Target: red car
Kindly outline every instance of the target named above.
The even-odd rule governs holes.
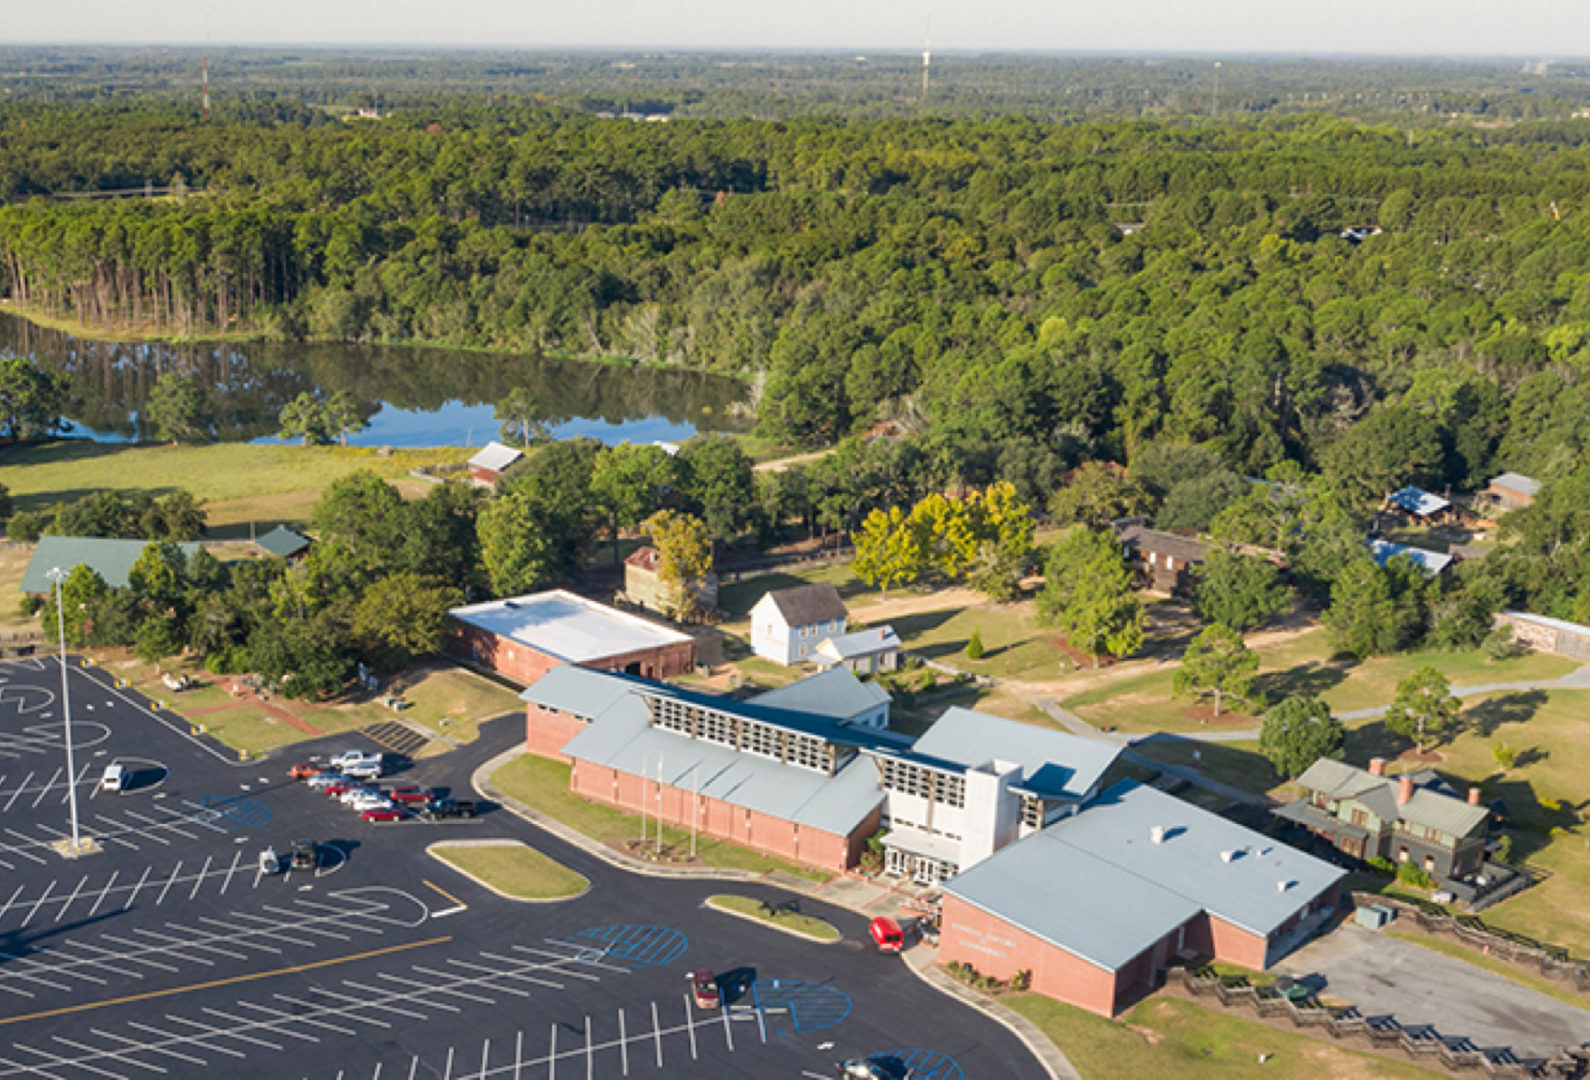
[[[887,917],[876,917],[869,923],[869,933],[880,951],[888,953],[898,953],[904,949],[904,935],[901,927],[895,920]]]
[[[388,797],[394,802],[406,804],[422,804],[428,802],[432,795],[426,788],[415,786],[401,786],[391,790]]]
[[[699,969],[690,974],[691,991],[694,1002],[697,1007],[704,1010],[720,1008],[721,994],[713,973],[706,969]]]
[[[365,821],[376,822],[390,822],[399,820],[404,816],[403,811],[395,808],[376,808],[364,811],[362,817]]]
[[[326,785],[321,791],[329,797],[337,798],[353,788],[361,786],[359,781],[343,778]]]

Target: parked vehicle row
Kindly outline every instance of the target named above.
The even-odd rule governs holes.
[[[372,782],[382,774],[383,755],[351,750],[333,756],[323,763],[305,762],[293,765],[289,771],[291,778],[303,780],[310,789],[321,792],[356,810],[368,821],[397,821],[410,814],[422,815],[430,819],[473,818],[478,811],[474,801],[439,797],[433,792],[419,785],[406,784],[384,789]]]

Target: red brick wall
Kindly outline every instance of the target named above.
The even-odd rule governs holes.
[[[1210,930],[1213,956],[1219,960],[1259,970],[1267,967],[1268,938],[1244,930],[1213,915],[1207,918]]]
[[[1011,925],[947,893],[943,898],[939,960],[969,964],[980,973],[1007,980],[1023,969],[1032,971],[1031,990],[1106,1017],[1114,1015],[1117,992],[1117,976]]]
[[[674,826],[689,828],[691,802],[699,801],[697,828],[701,834],[724,838],[781,858],[837,872],[855,864],[867,836],[876,831],[881,806],[847,837],[799,825],[717,800],[693,794],[690,790],[663,784],[659,803],[657,782],[613,769],[576,761],[572,772],[571,791],[588,798],[639,813],[643,797],[645,812]]]
[[[532,704],[527,706],[526,725],[527,748],[532,753],[567,763],[572,760],[562,752],[562,747],[585,727],[586,723],[568,713],[545,709],[540,706]]]
[[[448,652],[464,660],[492,670],[525,686],[530,686],[549,670],[563,661],[530,647],[468,624],[454,622],[454,630],[445,647]],[[692,671],[695,663],[695,640],[689,639],[607,657],[582,665],[597,670],[623,671],[631,664],[636,665],[636,673],[650,679],[661,680]]]

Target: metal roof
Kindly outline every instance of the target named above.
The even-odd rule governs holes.
[[[891,650],[898,650],[902,644],[892,626],[884,625],[828,638],[818,646],[818,653],[835,661],[851,660]]]
[[[1505,472],[1489,480],[1489,486],[1499,487],[1533,497],[1539,494],[1543,486],[1540,481],[1512,472]]]
[[[54,585],[45,574],[56,566],[69,573],[78,565],[85,564],[95,571],[110,588],[127,588],[129,572],[145,549],[156,541],[44,535],[40,537],[21,581],[20,592],[42,594],[53,592]],[[198,542],[180,542],[175,545],[189,558],[202,547]]]
[[[944,884],[943,890],[1100,967],[1115,971],[1201,910],[1258,936],[1267,936],[1345,875],[1344,870],[1157,790],[1127,779],[1109,789],[1084,809],[1001,850]],[[1164,828],[1162,843],[1152,841],[1154,827]]]
[[[847,618],[848,613],[834,585],[825,581],[766,593],[756,603],[755,607],[761,607],[764,602],[771,602],[788,626],[800,626]]]
[[[969,768],[997,760],[1022,766],[1021,787],[1035,794],[1074,800],[1083,799],[1121,753],[1121,745],[1071,735],[1056,730],[993,716],[960,707],[952,707],[914,744],[908,755],[931,758]]]
[[[1590,636],[1590,626],[1569,622],[1565,620],[1523,612],[1513,611],[1505,611],[1501,613],[1508,618],[1578,635]]]
[[[310,538],[283,525],[278,526],[256,539],[254,543],[271,554],[285,558],[289,558],[307,549],[311,544]]]
[[[854,760],[831,777],[821,772],[768,759],[650,725],[644,700],[636,693],[625,693],[562,748],[563,753],[576,760],[656,779],[660,767],[664,783],[734,805],[841,836],[848,835],[884,801],[876,771],[869,762]]]
[[[495,441],[491,441],[468,461],[471,467],[501,473],[524,456],[522,451]]]
[[[1387,496],[1388,501],[1409,513],[1418,516],[1428,516],[1450,507],[1450,501],[1410,485]]]
[[[1148,528],[1139,522],[1125,525],[1116,530],[1118,542],[1144,558],[1150,553],[1176,558],[1188,563],[1204,562],[1207,552],[1204,544],[1195,538]]]
[[[1368,542],[1371,555],[1377,564],[1383,567],[1391,559],[1400,555],[1406,555],[1428,575],[1434,577],[1447,567],[1454,560],[1451,555],[1384,540],[1376,539]]]
[[[847,720],[891,701],[889,693],[876,682],[861,680],[847,668],[837,666],[749,699],[752,703],[809,713],[836,720]]]
[[[640,678],[615,672],[606,672],[568,664],[554,666],[519,696],[528,703],[587,718],[593,718],[606,712],[627,696],[653,685]]]
[[[664,645],[690,641],[690,636],[559,589],[546,592],[486,602],[450,610],[455,619],[528,646],[548,655],[572,663],[584,663]]]

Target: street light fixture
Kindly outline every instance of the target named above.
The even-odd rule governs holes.
[[[65,857],[74,857],[94,851],[93,840],[86,840],[80,836],[76,791],[77,787],[70,714],[68,666],[64,625],[63,585],[68,575],[61,567],[52,567],[45,575],[55,586],[60,652],[63,716],[67,764],[67,781],[71,828],[70,839],[57,846]]]

